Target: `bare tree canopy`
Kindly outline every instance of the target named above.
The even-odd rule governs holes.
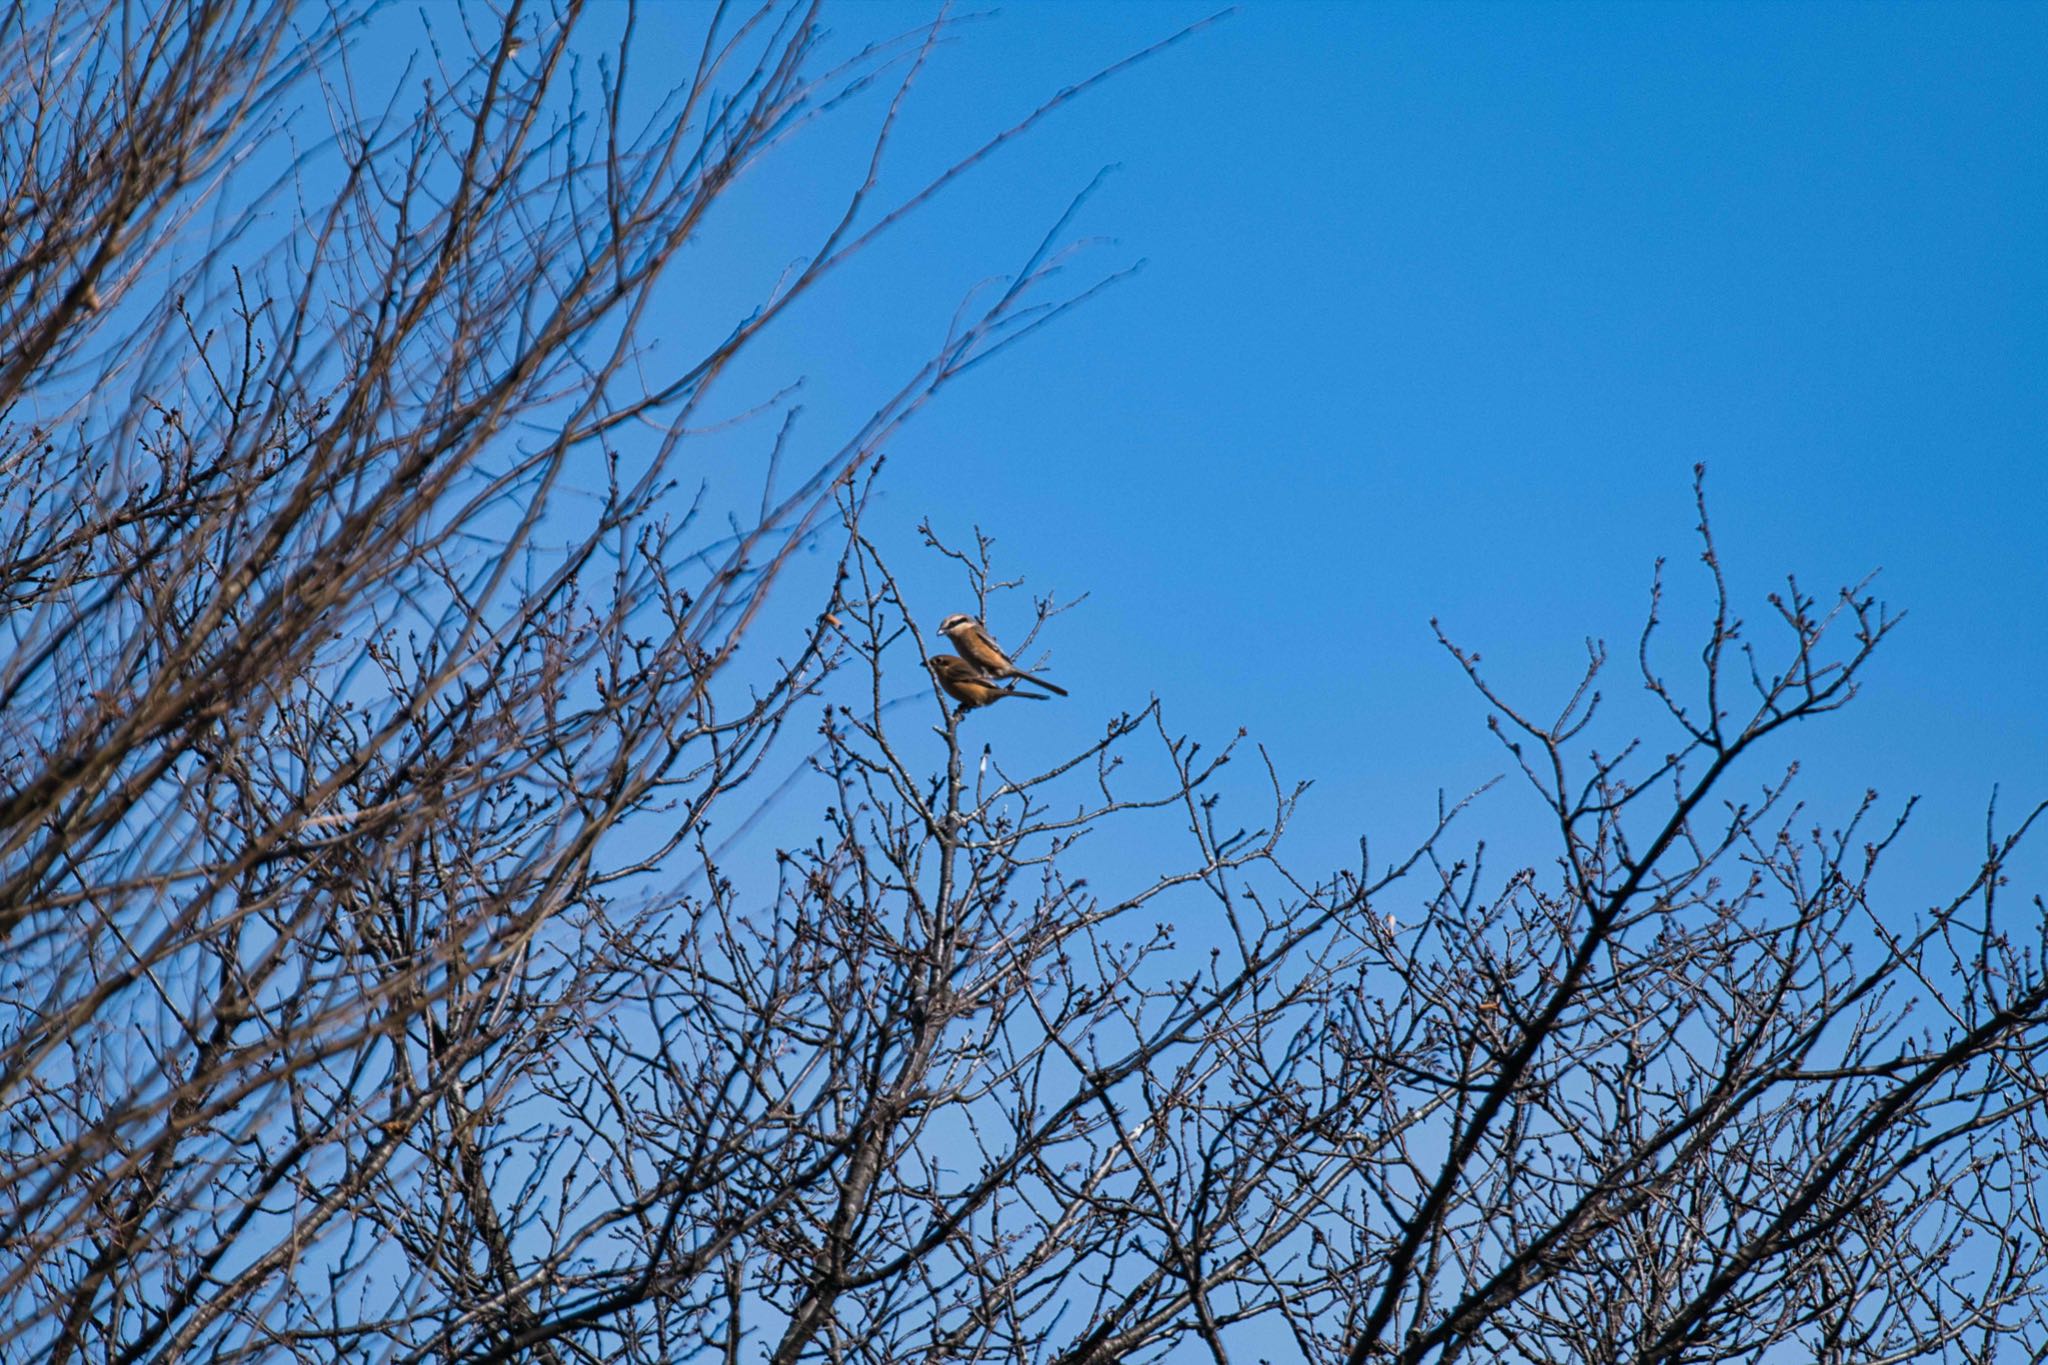
[[[825,446],[801,438],[785,402],[745,413],[751,463],[701,454],[734,413],[718,385],[795,301],[988,155],[1119,67],[1060,91],[922,182],[884,193],[889,139],[952,19],[842,53],[808,4],[704,12],[702,49],[653,61],[626,10],[600,49],[582,5],[433,11],[401,88],[372,103],[352,64],[397,21],[373,8],[54,2],[0,15],[0,456],[7,518],[0,525],[0,1358],[60,1361],[1143,1361],[2006,1361],[2048,1353],[2043,1046],[2048,1043],[2048,919],[2005,881],[2039,807],[1989,822],[1946,903],[1916,915],[1885,905],[1874,877],[1906,811],[1807,814],[1792,795],[1796,728],[1848,705],[1895,620],[1864,584],[1821,599],[1788,582],[1757,629],[1738,619],[1699,495],[1711,614],[1684,649],[1667,647],[1659,576],[1636,657],[1613,669],[1602,646],[1554,717],[1497,692],[1475,655],[1446,638],[1544,819],[1546,860],[1495,870],[1468,825],[1508,796],[1440,802],[1421,846],[1323,871],[1291,865],[1281,839],[1302,792],[1241,731],[1219,747],[1178,732],[1157,696],[1116,710],[1067,668],[1041,704],[1103,710],[1094,740],[1024,768],[928,672],[944,623],[1029,619],[982,668],[1035,681],[1069,602],[1028,595],[983,534],[888,544],[867,519],[885,443],[949,381],[1114,279],[1066,276],[1071,212],[999,286],[972,291],[924,364]],[[776,173],[779,146],[867,113],[865,158],[810,247],[736,315],[655,328],[654,292],[735,185]],[[1615,673],[1656,709],[1642,735],[1613,741],[1599,691]],[[951,574],[953,601],[911,600],[911,561]]]

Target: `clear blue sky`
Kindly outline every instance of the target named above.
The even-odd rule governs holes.
[[[1900,915],[1974,865],[1992,784],[2013,804],[2048,795],[2048,568],[2041,531],[2048,495],[2048,8],[2023,5],[1251,6],[1098,90],[1001,154],[802,306],[757,358],[759,382],[808,375],[806,426],[822,445],[929,351],[968,286],[1014,267],[1099,166],[1121,166],[1075,227],[1111,239],[1085,260],[1103,272],[1143,258],[1142,273],[953,389],[894,442],[875,529],[909,558],[918,517],[961,535],[978,521],[1035,588],[1093,593],[1046,641],[1072,702],[983,713],[973,723],[1019,758],[1055,754],[1156,689],[1177,726],[1218,740],[1247,725],[1291,776],[1317,780],[1293,847],[1304,872],[1342,861],[1361,831],[1386,850],[1418,832],[1439,787],[1457,793],[1503,768],[1479,702],[1429,636],[1436,616],[1523,699],[1561,702],[1591,634],[1632,652],[1653,558],[1668,554],[1679,589],[1698,587],[1689,470],[1704,459],[1722,548],[1747,617],[1788,569],[1823,592],[1881,566],[1880,594],[1911,614],[1850,714],[1794,738],[1823,816],[1866,785],[1928,800],[1896,867]],[[1160,5],[1017,7],[966,27],[915,90],[887,184],[899,190],[1073,81],[1211,11]],[[776,230],[831,203],[864,127],[856,116],[763,181],[720,225],[725,251],[778,266],[806,240]],[[836,11],[848,42],[919,23],[928,8],[870,5]],[[1470,828],[1496,836],[1531,813],[1520,793],[1500,794]],[[1696,624],[1699,597],[1677,593],[1676,630]],[[931,620],[954,608],[933,565]]]
[[[721,397],[735,413],[803,375],[804,420],[792,467],[821,459],[937,347],[964,293],[1017,265],[1100,167],[1121,166],[1076,221],[1074,235],[1106,237],[1075,266],[1078,281],[1144,260],[1142,272],[948,391],[896,439],[869,523],[932,624],[966,603],[951,568],[916,548],[920,518],[962,541],[977,522],[1035,590],[1091,596],[1042,641],[1070,699],[977,712],[966,724],[1016,769],[1039,771],[1157,693],[1173,726],[1215,744],[1246,726],[1286,777],[1316,784],[1292,831],[1287,860],[1307,880],[1354,862],[1361,833],[1384,862],[1426,831],[1440,790],[1457,797],[1507,768],[1478,699],[1429,631],[1435,617],[1538,712],[1570,694],[1590,635],[1614,644],[1617,716],[1642,704],[1629,666],[1655,558],[1670,557],[1670,671],[1679,673],[1703,623],[1690,471],[1702,460],[1739,611],[1759,625],[1785,571],[1824,593],[1880,567],[1879,594],[1910,612],[1851,712],[1799,733],[1737,777],[1737,797],[1798,756],[1817,821],[1844,814],[1865,787],[1926,802],[1892,861],[1884,914],[1902,920],[1975,873],[1987,797],[2001,783],[2011,811],[2048,796],[2048,553],[2048,5],[1269,5],[1248,7],[1059,111],[805,299],[736,370]],[[889,201],[1071,83],[1212,11],[1161,4],[1020,6],[964,26],[915,87],[883,183]],[[813,246],[863,168],[878,100],[855,103],[735,188],[682,262],[652,336],[679,354],[725,332],[787,265]],[[1167,866],[1171,817],[1081,851],[1106,896]],[[1485,798],[1457,839],[1542,858],[1542,820],[1514,782]],[[815,836],[816,795],[800,788],[737,849],[727,871],[743,887],[772,879],[769,845]],[[748,501],[773,421],[701,441],[698,459],[726,498]],[[822,559],[804,564],[749,645],[759,672],[818,607]],[[651,5],[642,55],[688,69],[708,7]],[[929,22],[931,7],[872,3],[833,10],[842,48]],[[904,708],[902,730],[940,762],[924,718]],[[1012,639],[1029,618],[1022,600],[990,623]],[[808,732],[796,728],[770,779],[797,763]],[[2048,885],[2048,857],[2037,847],[2023,892]],[[1211,926],[1182,919],[1193,952]],[[901,692],[923,685],[907,655]]]

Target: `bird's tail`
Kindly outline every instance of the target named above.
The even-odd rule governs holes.
[[[1023,699],[1044,700],[1049,698],[1042,694],[1020,691],[1014,686],[1001,688],[1001,697],[1011,697]]]
[[[1014,675],[1063,698],[1068,695],[1067,690],[1047,680],[1017,670]]]

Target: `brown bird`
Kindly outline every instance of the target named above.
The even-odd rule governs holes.
[[[965,614],[953,614],[940,623],[939,631],[975,669],[991,679],[1010,677],[1022,679],[1060,696],[1068,696],[1066,689],[1017,668],[976,618]]]
[[[1019,691],[1013,686],[999,686],[964,659],[951,654],[937,654],[929,659],[928,666],[943,690],[959,702],[962,712],[1008,697],[1032,699],[1047,699],[1040,694]]]

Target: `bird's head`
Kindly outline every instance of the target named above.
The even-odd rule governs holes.
[[[967,614],[955,613],[942,620],[938,627],[940,635],[949,639],[959,633],[978,629],[980,624],[977,619]]]

